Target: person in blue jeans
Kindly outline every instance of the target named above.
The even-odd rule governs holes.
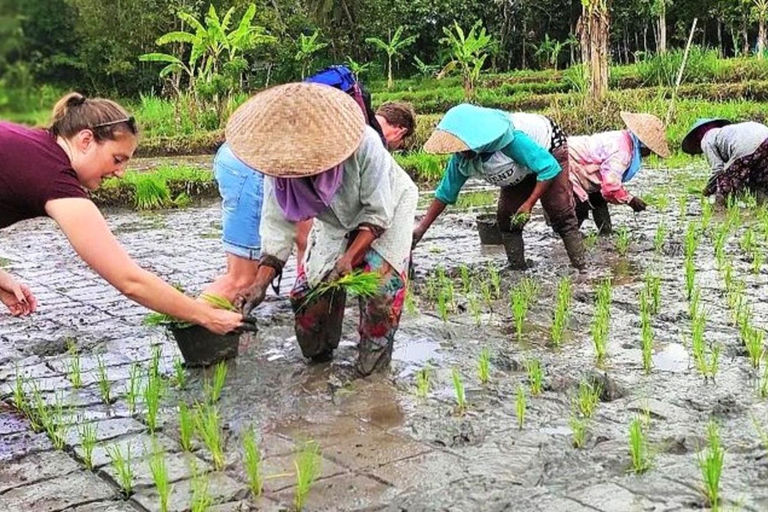
[[[222,243],[227,256],[227,271],[205,288],[204,293],[217,295],[233,302],[238,294],[251,286],[258,270],[261,251],[261,241],[259,231],[263,198],[263,175],[239,160],[232,152],[228,143],[223,143],[214,159],[213,169],[222,200]],[[376,112],[376,118],[382,129],[389,150],[399,149],[415,129],[415,115],[410,105],[405,103],[384,103]],[[312,225],[312,220],[301,223],[297,233],[297,262],[301,263],[306,245],[306,240]]]

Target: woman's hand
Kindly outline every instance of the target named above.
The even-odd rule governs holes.
[[[13,316],[25,316],[34,312],[37,307],[37,300],[27,285],[20,283],[8,274],[0,270],[0,300],[8,309]]]
[[[352,258],[346,252],[336,263],[333,270],[328,274],[324,280],[328,282],[332,282],[337,280],[345,275],[349,274],[353,271]]]
[[[529,202],[527,201],[520,206],[516,212],[516,215],[522,214],[526,214],[530,215],[534,206],[535,202]]]
[[[243,327],[243,317],[240,313],[212,307],[210,307],[208,318],[202,323],[203,327],[216,334],[222,335],[234,332]]]

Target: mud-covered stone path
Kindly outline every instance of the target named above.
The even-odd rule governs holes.
[[[695,173],[646,172],[632,188],[662,200],[642,216],[614,206],[614,226],[629,228],[629,254],[618,256],[614,240],[589,236],[591,271],[579,277],[570,272],[562,245],[537,214],[526,229],[527,255],[533,267],[524,273],[507,272],[500,247],[480,247],[471,213],[445,214],[416,251],[415,307],[403,316],[390,373],[346,384],[339,379],[344,365],[354,360],[357,312],[348,307],[342,345],[333,364],[307,366],[296,346],[289,307],[284,297],[270,297],[259,310],[260,333],[241,337],[240,358],[229,363],[226,382],[217,405],[224,431],[224,469],[216,471],[210,450],[196,436],[190,453],[182,450],[178,404],[203,401],[211,371],[187,370],[188,382],[181,390],[174,379],[178,349],[161,329],[140,325],[147,311],[122,297],[81,264],[51,221],[39,220],[21,224],[0,234],[0,264],[31,285],[40,301],[39,312],[27,320],[0,315],[0,511],[51,511],[108,512],[161,509],[150,465],[152,446],[163,451],[171,486],[168,510],[189,510],[202,473],[215,511],[292,509],[296,454],[307,441],[316,441],[322,454],[321,473],[308,495],[306,510],[614,511],[687,510],[707,507],[698,459],[706,453],[706,427],[716,420],[725,452],[721,484],[721,506],[727,510],[768,510],[768,456],[758,431],[768,428],[768,401],[760,396],[765,360],[753,370],[734,322],[722,273],[714,258],[713,239],[729,214],[716,211],[694,254],[695,282],[700,289],[700,311],[705,312],[707,353],[720,349],[715,378],[705,379],[695,365],[684,269],[685,237],[689,222],[699,222],[703,211],[699,199],[686,193],[686,181],[701,178]],[[108,219],[118,237],[141,265],[195,292],[223,269],[218,205],[159,213],[109,212]],[[739,221],[723,247],[745,302],[751,305],[753,329],[765,330],[768,273],[760,264],[757,273],[739,241],[753,225],[759,251],[767,249],[758,216],[740,208]],[[155,346],[160,349],[159,372],[168,383],[153,441],[147,405],[140,402],[132,414],[128,398],[132,368],[148,371]],[[29,400],[34,395],[67,418],[60,449],[13,408],[17,380]],[[613,278],[608,355],[602,368],[596,368],[591,329],[597,285],[608,275]],[[661,277],[661,309],[652,317],[652,368],[647,374],[642,365],[640,293],[647,270]],[[248,490],[241,439],[251,426],[257,433],[265,478],[263,496],[256,498]],[[570,316],[560,348],[553,347],[550,333],[558,283],[563,276],[573,276]],[[519,342],[510,309],[510,290],[525,276],[539,284]],[[632,473],[628,428],[634,418],[641,419],[652,466],[642,474]],[[600,388],[600,399],[590,419],[575,411],[575,397],[582,380]],[[120,477],[112,461],[116,449],[129,453],[134,471],[130,495],[120,492]],[[527,367],[535,359],[544,369],[543,393],[532,396]],[[83,424],[94,426],[93,470],[86,469]],[[466,387],[466,412],[458,413],[452,379],[455,369]],[[490,381],[480,384],[477,359],[485,348],[490,355]],[[99,384],[99,359],[112,385],[112,403],[105,404]],[[72,356],[66,347],[74,342],[79,354],[82,387],[73,386]],[[417,374],[426,367],[431,378],[426,397],[417,396]],[[441,306],[436,289],[451,282],[454,298]],[[519,389],[526,395],[525,421],[520,429],[517,416]],[[668,229],[660,252],[653,248],[659,222]],[[583,447],[574,447],[575,424],[586,427]],[[284,294],[295,276],[291,264],[283,280]],[[501,270],[498,296],[490,268]]]

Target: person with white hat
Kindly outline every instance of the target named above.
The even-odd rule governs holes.
[[[452,154],[428,211],[415,230],[413,236],[414,247],[419,242],[431,225],[449,204],[456,204],[461,188],[471,176],[481,177],[489,183],[501,187],[497,211],[497,222],[510,266],[514,269],[524,269],[527,265],[524,255],[523,228],[530,216],[532,208],[539,199],[554,231],[561,236],[572,266],[580,270],[585,268],[583,241],[578,229],[572,190],[568,177],[568,155],[566,137],[560,128],[547,117],[535,114],[513,113],[467,104],[462,104],[449,109],[423,148],[427,153]]]
[[[305,357],[318,362],[331,359],[340,339],[346,297],[343,291],[328,292],[314,298],[311,292],[323,281],[333,281],[356,270],[379,273],[380,287],[373,297],[360,299],[359,354],[355,369],[364,376],[388,366],[404,300],[418,190],[410,178],[389,154],[375,130],[366,125],[362,111],[352,97],[334,88],[310,83],[289,83],[260,92],[240,107],[231,117],[226,128],[226,137],[235,156],[250,167],[264,174],[264,202],[261,221],[261,258],[255,282],[240,298],[246,318],[263,300],[268,286],[279,274],[292,251],[298,223],[314,218],[314,240],[308,249],[291,294],[297,340]]]
[[[758,122],[745,122],[733,124],[725,119],[699,119],[682,141],[682,148],[685,153],[693,155],[704,153],[713,173],[703,192],[704,196],[715,195],[721,199],[733,194],[748,190],[759,195],[762,201],[768,196],[768,127]]]
[[[568,146],[570,159],[570,177],[577,203],[576,210],[580,226],[589,215],[591,209],[593,220],[601,235],[609,235],[612,231],[612,224],[608,204],[628,204],[635,212],[644,211],[648,205],[625,189],[624,184],[632,179],[640,170],[642,159],[652,152],[663,158],[669,157],[670,152],[666,139],[663,122],[656,116],[649,114],[622,112],[621,117],[626,125],[626,130],[605,132],[586,136],[573,136],[568,138]]]

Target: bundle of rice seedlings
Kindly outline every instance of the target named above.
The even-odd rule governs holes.
[[[380,288],[381,280],[380,274],[376,272],[354,271],[334,281],[320,283],[306,296],[304,304],[310,304],[320,297],[327,293],[334,293],[338,291],[344,291],[350,296],[355,296],[363,298],[369,298],[375,296]]]

